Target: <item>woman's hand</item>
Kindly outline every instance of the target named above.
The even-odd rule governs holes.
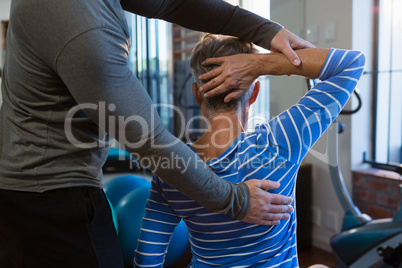
[[[239,97],[247,91],[259,76],[259,72],[260,63],[258,59],[258,54],[239,54],[230,56],[206,59],[202,64],[205,65],[210,65],[214,64],[220,66],[210,71],[199,76],[199,80],[207,80],[211,79],[208,83],[204,84],[200,89],[201,92],[205,92],[204,96],[207,98],[219,95],[229,90],[233,90],[225,97],[224,101],[228,102]]]

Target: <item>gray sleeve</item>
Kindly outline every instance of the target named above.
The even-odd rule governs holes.
[[[122,0],[121,4],[124,9],[130,12],[150,18],[156,18],[161,19],[178,24],[189,29],[211,33],[231,35],[250,41],[269,50],[273,38],[283,27],[278,24],[239,7],[220,0],[148,0],[144,1],[140,0]]]
[[[212,211],[226,214],[237,219],[242,219],[247,213],[250,204],[248,187],[243,183],[234,185],[218,177],[211,170],[193,151],[167,131],[164,127],[159,116],[154,108],[151,100],[143,87],[128,67],[127,62],[128,51],[126,37],[108,29],[98,28],[81,35],[68,43],[60,53],[55,65],[56,70],[77,102],[83,107],[87,104],[93,104],[105,107],[104,111],[91,109],[83,109],[87,116],[122,144],[151,170],[172,186]],[[172,160],[169,166],[163,165],[168,160]]]

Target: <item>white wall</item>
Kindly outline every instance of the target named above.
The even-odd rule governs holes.
[[[371,46],[371,0],[340,0],[336,1],[330,0],[271,0],[271,18],[282,24],[291,31],[302,37],[307,39],[306,29],[317,27],[317,47],[331,47],[362,50],[368,57],[370,66]],[[331,251],[329,243],[330,239],[341,227],[344,212],[334,192],[328,169],[327,158],[327,137],[326,133],[318,141],[304,161],[313,164],[313,206],[319,215],[317,224],[313,226],[313,245],[328,251]],[[361,111],[352,117],[339,115],[339,121],[345,123],[346,129],[344,133],[339,136],[339,150],[341,167],[347,188],[351,192],[351,174],[352,168],[361,168],[362,152],[370,148],[370,113],[371,107],[370,76],[364,76],[358,86],[361,91],[364,103]],[[275,115],[292,105],[306,92],[305,81],[300,78],[285,79],[287,78],[271,78],[271,114]],[[325,25],[335,22],[336,28],[336,38],[332,41],[326,41],[324,34]],[[336,216],[335,229],[328,227],[326,220],[327,214]],[[346,107],[350,109],[356,103],[353,98]]]
[[[306,0],[306,28],[317,24],[319,30],[317,46],[324,47],[334,47],[361,50],[366,54],[367,60],[367,70],[371,70],[372,44],[372,0],[340,0],[336,1],[324,0]],[[358,85],[363,101],[362,109],[356,114],[352,116],[339,116],[339,121],[345,123],[346,131],[339,136],[339,157],[345,183],[351,194],[352,169],[362,168],[362,151],[370,151],[371,90],[370,89],[371,79],[368,75],[364,75]],[[314,175],[315,183],[313,189],[313,205],[321,210],[321,222],[320,226],[314,226],[313,237],[313,243],[318,246],[324,249],[331,250],[328,244],[329,238],[337,232],[326,227],[326,217],[328,212],[334,212],[337,216],[337,221],[336,225],[338,229],[341,227],[344,212],[337,199],[331,183],[329,177],[327,164],[322,162],[311,156],[311,153],[308,159],[314,166]],[[324,28],[326,23],[336,23],[336,40],[331,42],[325,41],[324,34]],[[355,106],[357,100],[353,97],[346,107],[350,109]],[[316,147],[325,150],[325,136]]]
[[[288,77],[278,77],[270,76],[270,115],[275,116],[287,109],[298,101],[307,91],[304,78],[296,76]],[[305,26],[304,0],[271,0],[271,19],[281,24],[290,31],[303,38],[304,38]]]
[[[0,0],[0,21],[4,20],[8,20],[9,18],[9,14],[10,10],[11,0]]]
[[[336,1],[326,0],[306,0],[306,29],[317,26],[318,32],[316,47],[332,47],[350,49],[352,48],[352,1],[348,0],[340,0]],[[343,211],[334,191],[329,175],[326,152],[327,138],[325,134],[312,149],[316,151],[325,153],[325,155],[320,159],[309,153],[306,160],[313,164],[313,207],[316,208],[320,215],[318,224],[313,226],[313,244],[318,247],[330,251],[329,240],[336,232],[336,230],[331,230],[327,225],[326,219],[330,212],[337,216],[335,224],[337,231],[341,226],[341,222],[343,215]],[[339,120],[345,124],[346,128],[345,132],[339,136],[339,148],[340,164],[347,187],[351,191],[351,163],[350,159],[351,137],[351,117],[339,116]],[[336,27],[336,39],[333,41],[326,41],[324,37],[324,28],[327,23],[335,23]]]

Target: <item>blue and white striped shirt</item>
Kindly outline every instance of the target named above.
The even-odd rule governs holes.
[[[363,72],[366,57],[361,52],[331,49],[319,76],[320,82],[293,106],[268,122],[257,126],[253,132],[242,133],[223,154],[207,163],[220,177],[233,183],[254,179],[277,181],[281,183],[280,188],[270,191],[295,198],[295,184],[298,168],[308,151],[338,115],[348,100]],[[288,220],[282,220],[280,224],[275,226],[263,226],[250,224],[233,219],[227,216],[211,212],[171,187],[159,178],[154,176],[134,262],[137,267],[162,267],[167,246],[176,225],[183,219],[188,227],[193,258],[190,267],[298,267],[296,240],[296,216],[294,212]]]

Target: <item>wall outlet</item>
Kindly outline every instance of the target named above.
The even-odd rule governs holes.
[[[312,210],[313,225],[319,227],[321,226],[321,209],[317,208],[318,207],[313,207]]]
[[[335,231],[339,231],[338,226],[338,217],[337,213],[336,213],[332,211],[327,211],[326,214],[325,223],[326,221],[326,227],[331,230]]]

